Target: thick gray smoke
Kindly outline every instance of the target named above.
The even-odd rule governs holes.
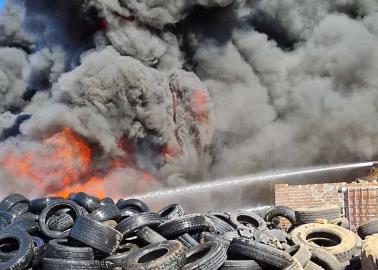
[[[15,152],[18,160],[31,151],[46,153],[44,140],[67,127],[84,139],[92,151],[89,167],[79,179],[100,175],[105,180],[102,188],[111,195],[115,186],[129,194],[164,185],[173,186],[221,177],[246,174],[265,169],[377,159],[378,155],[378,45],[378,3],[374,0],[273,0],[64,0],[8,0],[0,17],[0,142],[2,167],[0,173],[2,181],[9,182],[20,175],[9,172],[9,152]],[[63,179],[46,173],[40,193],[55,192],[51,187]],[[35,168],[29,163],[23,178],[34,178]],[[139,180],[141,172],[150,174],[153,180],[148,184]],[[36,194],[31,185],[24,184],[23,192]],[[122,166],[111,166],[121,159]]]

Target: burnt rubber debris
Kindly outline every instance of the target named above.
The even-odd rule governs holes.
[[[151,212],[149,208],[143,201],[136,199],[121,199],[115,202],[110,198],[101,199],[82,192],[70,194],[67,198],[57,197],[44,197],[30,200],[19,194],[9,195],[0,202],[0,269],[28,270],[33,269],[53,270],[74,269],[111,269],[115,270],[128,269],[140,270],[157,269],[187,270],[194,269],[288,269],[321,269],[330,270],[353,269],[376,269],[376,263],[378,231],[378,220],[373,220],[360,226],[356,234],[348,229],[348,220],[342,217],[338,206],[309,207],[295,210],[281,206],[273,207],[264,213],[251,211],[219,212],[211,212],[204,214],[188,213],[178,204],[172,204],[156,212]]]

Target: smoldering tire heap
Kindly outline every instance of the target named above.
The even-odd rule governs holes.
[[[0,202],[0,270],[11,269],[17,270],[30,269],[59,270],[100,269],[168,270],[191,269],[213,270],[220,269],[285,269],[328,270],[361,269],[361,256],[364,269],[377,269],[377,252],[375,244],[378,233],[377,219],[358,227],[358,235],[344,228],[349,225],[345,218],[341,218],[340,209],[336,206],[302,209],[296,212],[286,207],[274,207],[262,215],[257,213],[239,211],[234,213],[212,212],[205,214],[187,214],[179,204],[170,205],[156,213],[151,212],[145,203],[136,199],[121,199],[116,203],[110,198],[101,199],[82,193],[70,194],[68,199],[52,197],[34,199],[30,201],[22,195],[14,194],[7,197]],[[361,253],[361,240],[360,236],[364,239],[363,248]],[[288,223],[279,223],[282,218],[286,219]],[[312,223],[321,220],[324,224]]]
[[[376,124],[378,56],[378,2],[373,0],[284,0],[60,0],[7,0],[0,16],[0,178],[3,195],[18,192],[32,196],[61,193],[65,195],[76,190],[92,193],[99,190],[109,196],[119,197],[143,192],[158,187],[181,185],[185,183],[250,173],[276,166],[282,168],[296,166],[377,159],[378,129]]]

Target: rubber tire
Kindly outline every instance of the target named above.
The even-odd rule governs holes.
[[[43,198],[37,198],[30,201],[29,205],[29,209],[32,213],[39,214],[41,213],[46,206],[57,200],[61,200],[64,198],[60,197],[45,197]]]
[[[296,258],[303,267],[307,265],[311,258],[312,253],[311,252],[309,248],[305,245],[304,244],[300,245],[296,245],[291,247],[287,250],[284,250],[293,257]]]
[[[76,203],[84,208],[90,213],[100,207],[100,203],[98,199],[83,192],[79,192],[73,196],[72,201],[76,202]]]
[[[288,231],[289,231],[295,227],[296,223],[295,211],[292,209],[288,207],[284,206],[277,206],[267,211],[264,216],[264,220],[269,223],[271,223],[273,219],[277,217],[281,217],[285,218],[289,221],[291,225],[288,229]]]
[[[337,258],[329,252],[324,249],[320,248],[314,248],[310,250],[312,251],[311,261],[312,261],[326,270],[344,270],[344,268],[339,262]]]
[[[362,269],[370,270],[371,269],[378,269],[378,234],[373,234],[375,235],[368,236],[364,241],[362,247],[362,255],[361,257]]]
[[[68,260],[64,259],[48,258],[44,258],[41,265],[41,270],[68,270],[66,269],[73,270],[99,270],[100,268],[100,262],[96,260]]]
[[[0,203],[0,211],[10,211],[14,205],[15,206],[18,203],[29,203],[29,201],[27,198],[20,194],[11,194],[4,198]]]
[[[47,222],[49,218],[57,211],[68,208],[72,210],[75,215],[74,219],[79,217],[83,213],[81,209],[77,204],[72,201],[68,200],[58,200],[51,202],[49,205],[44,208],[39,217],[39,223],[41,232],[46,236],[52,239],[63,239],[68,237],[70,230],[70,229],[67,230],[62,232],[49,230]]]
[[[376,219],[367,222],[361,225],[357,228],[357,234],[363,239],[365,239],[367,236],[375,234],[378,234],[378,219]]]
[[[34,245],[31,237],[25,232],[18,229],[7,229],[9,230],[4,230],[0,232],[0,245],[2,245],[4,240],[13,239],[17,241],[19,246],[17,251],[15,255],[5,261],[0,261],[0,269],[11,270],[26,269],[29,264],[31,263],[33,256],[34,249]]]
[[[219,242],[215,241],[210,241],[205,243],[200,244],[190,249],[185,253],[186,259],[185,264],[182,269],[185,270],[215,270],[220,268],[224,263],[227,259],[227,255],[226,250],[223,245]],[[197,254],[201,254],[201,257],[195,257],[199,255]],[[196,259],[191,260],[192,256]]]
[[[198,245],[199,243],[189,234],[187,233],[182,235],[178,237],[177,236],[177,240],[181,242],[183,245],[185,249],[190,249]]]
[[[222,234],[226,232],[230,232],[235,231],[235,228],[229,223],[218,217],[213,215],[207,214],[206,217],[213,226],[215,230],[216,233]]]
[[[348,219],[344,217],[338,219],[332,220],[328,223],[336,225],[349,230],[350,228],[350,223]]]
[[[168,240],[162,236],[158,233],[149,227],[144,227],[140,229],[136,234],[139,239],[148,244],[153,244],[162,242]]]
[[[152,227],[152,228],[156,227],[162,223],[162,220],[159,214],[146,212],[148,213],[144,213],[136,214],[122,221],[116,226],[116,230],[117,230],[123,234],[125,238],[129,237],[135,233],[140,229],[146,226]]]
[[[184,215],[185,213],[183,207],[179,204],[171,204],[164,208],[159,211],[158,212],[158,213],[162,218],[165,222],[166,221],[178,218]]]
[[[109,220],[116,220],[120,218],[122,216],[121,215],[119,210],[115,204],[111,205],[111,204],[106,206],[102,206],[92,212],[89,216],[89,218],[90,218],[97,221],[102,222]]]
[[[113,199],[112,199],[108,197],[106,198],[104,198],[99,201],[100,207],[109,206],[116,205]]]
[[[309,261],[307,265],[304,268],[304,270],[325,270],[324,268],[311,261]]]
[[[99,222],[95,221],[83,216],[79,216],[76,221],[70,232],[69,237],[83,243],[100,251],[106,254],[115,254],[123,237],[123,236],[120,232],[108,226],[106,226]]]
[[[180,242],[176,241],[165,241],[160,243],[149,245],[143,248],[137,250],[133,252],[129,256],[125,265],[125,269],[132,270],[162,270],[160,269],[169,270],[177,270],[182,269],[185,262],[185,254],[182,246]],[[142,258],[148,254],[152,254],[160,250],[166,250],[167,252],[163,255],[158,254],[156,258],[145,261],[140,262]]]
[[[254,260],[259,263],[262,263],[279,268],[284,268],[292,264],[293,260],[291,256],[287,253],[270,246],[263,244],[254,241],[241,238],[235,238],[231,243],[228,252],[235,255],[240,255],[245,256]]]
[[[17,203],[8,211],[15,214],[18,216],[20,216],[24,214],[29,211],[29,203],[27,202],[19,202],[21,203]]]
[[[28,234],[32,234],[39,231],[40,227],[38,223],[31,218],[25,217],[20,217],[12,223],[5,227],[4,230],[13,229],[19,229],[28,233]]]
[[[157,230],[161,235],[169,239],[175,238],[182,235],[186,233],[199,233],[203,231],[214,231],[213,227],[208,221],[204,215],[196,214],[186,215],[181,217],[174,220],[168,221],[160,225]]]
[[[149,207],[142,201],[138,199],[121,199],[116,203],[117,206],[120,210],[125,209],[132,209],[136,210],[140,212],[150,212]]]
[[[67,239],[55,239],[50,241],[46,246],[46,258],[52,258],[72,260],[94,260],[94,253],[92,248],[84,245],[80,243],[70,241]]]
[[[212,233],[208,232],[203,232],[200,235],[200,239],[198,240],[202,243],[212,241],[217,241],[221,243],[227,250],[232,240],[227,239],[222,235]]]
[[[303,266],[301,264],[298,260],[297,258],[293,257],[293,263],[290,265],[284,268],[283,270],[303,270]]]
[[[238,213],[231,214],[230,219],[231,222],[236,229],[240,230],[244,230],[248,231],[255,230],[259,229],[262,230],[266,229],[267,224],[266,223],[259,215],[253,213],[247,212],[236,212]],[[245,225],[245,223],[249,225],[249,226]]]
[[[226,260],[225,262],[220,269],[221,270],[263,270],[262,266],[259,265],[256,261],[252,260]]]
[[[328,251],[335,256],[342,263],[350,260],[353,256],[356,250],[357,240],[354,233],[350,231],[336,225],[330,224],[324,224],[310,223],[298,227],[291,232],[292,240],[296,245],[304,244],[312,248],[319,248],[320,246],[315,243],[308,240],[309,236],[315,233],[321,238],[328,239],[329,235],[332,235],[338,238],[341,242],[334,246],[325,246],[321,248]]]
[[[121,267],[121,268],[125,265],[126,265],[128,257],[133,252],[140,248],[138,246],[134,244],[129,243],[127,244],[121,245],[118,250],[119,253],[117,253],[113,255],[107,257],[101,261],[101,269],[111,270],[117,267]]]
[[[311,206],[307,207],[299,208],[295,210],[296,224],[299,225],[303,224],[314,223],[316,219],[320,219],[333,220],[340,218],[341,218],[341,211],[339,206],[335,205],[325,205],[323,206]]]
[[[50,230],[56,231],[60,231],[61,232],[66,230],[70,228],[74,225],[74,220],[70,214],[66,213],[63,213],[57,216],[53,216],[48,220],[48,224],[47,224]]]
[[[45,256],[45,245],[44,240],[38,237],[32,236],[32,241],[34,245],[34,249],[33,254],[34,254],[32,264],[33,267],[35,267],[41,264],[42,261]]]

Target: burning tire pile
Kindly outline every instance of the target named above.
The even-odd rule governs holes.
[[[19,194],[10,195],[0,202],[0,269],[12,269],[16,270],[29,269],[111,269],[115,270],[126,269],[140,270],[155,269],[215,269],[304,269],[308,270],[317,269],[335,270],[350,269],[361,269],[377,269],[376,259],[377,251],[378,223],[374,220],[361,226],[358,230],[358,235],[344,228],[346,224],[336,207],[314,208],[301,209],[296,211],[286,207],[274,207],[264,214],[259,213],[238,211],[233,213],[219,212],[212,212],[205,214],[186,214],[181,206],[177,204],[170,205],[156,213],[150,211],[145,203],[136,199],[121,199],[116,203],[110,198],[101,199],[82,193],[74,193],[67,198],[55,197],[47,197],[30,200]],[[285,217],[291,225],[286,229],[278,221]]]

